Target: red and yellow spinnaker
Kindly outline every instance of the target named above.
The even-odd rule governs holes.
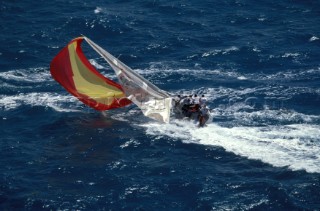
[[[115,82],[105,77],[96,70],[90,63],[85,56],[81,48],[81,44],[84,38],[80,37],[73,40],[65,47],[64,47],[52,61],[50,67],[50,71],[53,78],[58,82],[69,92],[85,104],[97,110],[106,110],[123,107],[131,103],[131,101],[127,99],[121,86]]]

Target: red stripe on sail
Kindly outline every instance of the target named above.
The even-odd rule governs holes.
[[[86,58],[80,46],[84,38],[76,38],[69,43],[66,47],[64,47],[52,61],[50,65],[50,72],[53,78],[70,93],[76,97],[82,102],[87,105],[97,110],[106,110],[123,107],[131,103],[131,101],[126,98],[114,98],[111,103],[104,104],[96,101],[88,96],[78,92],[75,85],[73,78],[73,74],[68,46],[72,44],[73,42],[77,42],[76,54],[91,73],[102,79],[106,83],[119,89],[123,91],[122,87],[118,84],[111,80],[105,77],[96,70],[90,63]]]

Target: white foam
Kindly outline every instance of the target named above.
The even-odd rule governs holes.
[[[261,52],[261,50],[256,47],[255,46],[252,50],[255,52]]]
[[[180,90],[176,93],[204,93],[210,102],[214,103],[215,100],[223,100],[221,109],[216,103],[213,112],[224,118],[230,119],[228,126],[233,125],[231,128],[215,124],[210,124],[204,128],[198,128],[192,123],[175,120],[170,124],[160,124],[156,123],[142,124],[140,125],[146,128],[147,134],[155,136],[155,140],[164,136],[168,136],[176,140],[180,140],[185,143],[193,143],[223,147],[227,151],[252,159],[259,160],[277,167],[287,167],[293,170],[305,170],[308,172],[316,172],[320,173],[320,158],[318,154],[320,150],[320,126],[316,124],[320,121],[320,116],[300,113],[293,110],[281,109],[270,109],[267,104],[259,110],[254,109],[250,104],[250,100],[260,100],[253,97],[262,94],[266,100],[277,101],[281,102],[290,98],[298,93],[315,93],[315,89],[303,87],[291,87],[285,88],[280,85],[265,86],[250,88],[237,89],[222,87],[211,88],[205,87],[192,90]],[[282,126],[275,126],[269,124],[279,124]],[[313,73],[319,70],[309,70]]]
[[[242,80],[247,80],[247,78],[243,76],[239,76],[238,78],[237,76],[237,79]]]
[[[38,68],[20,69],[16,70],[12,70],[5,72],[0,72],[0,78],[2,78],[8,80],[16,81],[21,82],[35,83],[44,82],[52,79],[49,71],[48,68],[44,68],[40,67]]]
[[[238,98],[238,101],[244,102],[248,97],[256,96],[260,94],[266,97],[262,99],[266,103],[270,103],[270,101],[281,103],[283,101],[291,98],[298,94],[319,94],[319,89],[304,87],[284,87],[280,85],[262,85],[262,86],[251,88],[238,88],[236,89],[224,87],[217,87],[213,88],[209,87],[204,87],[197,89],[189,90],[190,93],[202,93],[206,94],[206,97],[210,97],[210,101],[217,99],[222,99],[229,100],[233,98]],[[179,93],[187,92],[184,90],[180,90],[180,91],[176,93]]]
[[[100,69],[107,69],[107,68],[101,65],[94,59],[89,59],[89,61],[95,68]]]
[[[287,79],[304,79],[309,77],[313,77],[314,75],[318,75],[320,72],[320,67],[317,68],[304,70],[289,70],[285,72],[281,72],[277,74],[273,75],[270,76],[274,78]]]
[[[274,110],[264,109],[266,110],[262,110],[250,112],[236,112],[233,114],[236,119],[245,123],[249,124],[255,121],[261,121],[268,122],[275,121],[278,123],[292,122],[299,123],[297,122],[309,123],[313,123],[320,120],[320,117],[315,115],[309,115],[296,112],[292,110]]]
[[[266,20],[266,18],[258,18],[258,20],[262,22]]]
[[[222,77],[235,78],[239,80],[245,80],[249,78],[245,75],[244,75],[232,70],[214,69],[186,69],[182,68],[178,69],[172,69],[168,67],[154,67],[158,65],[156,64],[158,63],[152,63],[150,68],[146,69],[135,69],[134,71],[142,75],[147,77],[151,75],[150,77],[155,77],[160,78],[164,81],[166,77],[169,77],[173,75],[180,75],[182,76],[178,79],[174,79],[177,80],[181,81],[190,80],[191,77],[193,81],[195,79],[208,80],[216,80],[218,75],[218,77]]]
[[[285,53],[285,54],[280,57],[286,58],[290,57],[294,57],[293,58],[300,56],[300,54],[298,53]]]
[[[239,48],[238,48],[234,46],[224,49],[215,49],[208,52],[203,53],[202,56],[203,57],[214,56],[218,54],[220,54],[224,55],[234,51],[239,51]]]
[[[50,107],[57,111],[62,112],[71,112],[80,111],[76,109],[80,104],[78,100],[74,97],[70,95],[61,95],[44,92],[45,93],[23,93],[16,95],[9,95],[11,96],[2,95],[0,101],[0,108],[2,108],[5,110],[10,110],[18,108],[18,107],[23,105],[38,106],[43,106]],[[66,105],[68,103],[72,103],[72,108],[67,108]]]
[[[312,78],[317,75],[320,71],[320,67],[316,67],[312,69],[291,69],[279,72],[273,74],[255,73],[240,73],[235,70],[229,69],[197,69],[199,68],[191,69],[182,69],[184,68],[177,69],[173,69],[158,63],[151,63],[150,68],[144,69],[135,69],[135,71],[142,75],[147,76],[151,75],[151,77],[161,77],[162,80],[173,75],[182,75],[179,80],[181,81],[188,80],[191,78],[194,79],[215,80],[219,77],[232,78],[240,80],[265,81],[285,81],[307,79]],[[286,53],[281,56],[285,58],[290,57],[296,59],[300,57],[300,54],[296,53]],[[191,77],[186,77],[186,75],[189,76]]]
[[[317,40],[319,40],[319,38],[315,36],[313,36],[308,40],[311,42]]]
[[[155,123],[142,125],[146,130],[147,134],[155,136],[168,136],[174,139],[179,140],[185,143],[193,143],[223,147],[227,151],[250,159],[259,160],[277,167],[287,167],[293,170],[305,170],[308,172],[315,172],[320,173],[320,158],[319,154],[320,148],[320,125],[297,124],[284,126],[247,127],[239,127],[227,128],[214,124],[210,124],[204,128],[196,128],[192,123],[177,121],[177,120],[170,124],[161,124]]]
[[[96,9],[94,11],[95,14],[98,14],[102,12],[102,8],[100,7],[96,7]]]

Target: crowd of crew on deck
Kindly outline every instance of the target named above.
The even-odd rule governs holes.
[[[207,106],[207,100],[204,95],[203,96],[202,94],[200,98],[196,93],[195,95],[183,96],[177,95],[174,99],[174,108],[179,111],[182,115],[184,117],[194,118],[198,120],[199,120],[199,126],[203,126],[208,119],[209,117],[209,109]]]

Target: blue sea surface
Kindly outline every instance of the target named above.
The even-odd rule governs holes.
[[[84,1],[78,0],[59,0],[17,1],[0,0],[0,123],[0,210],[320,210],[320,1],[282,0],[225,0],[181,1],[155,0],[151,1],[103,0]],[[49,66],[52,59],[68,42],[82,34],[87,36],[154,84],[174,95],[205,94],[214,115],[213,121],[203,128],[197,128],[193,123],[172,119],[171,124],[161,124],[143,116],[140,110],[134,105],[101,113],[87,107],[64,90],[50,75]],[[115,74],[103,59],[85,44],[84,50],[91,63],[104,75],[116,80]]]

